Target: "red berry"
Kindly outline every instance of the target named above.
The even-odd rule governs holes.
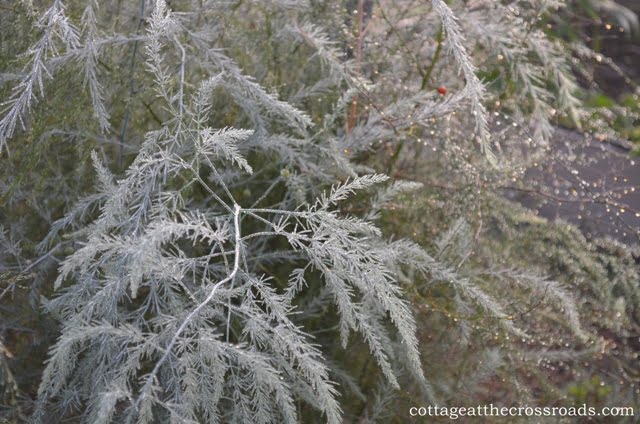
[[[437,88],[438,93],[443,96],[446,95],[447,91],[447,88],[445,86],[441,86]]]

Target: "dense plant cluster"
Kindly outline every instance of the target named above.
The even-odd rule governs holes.
[[[589,240],[566,222],[550,223],[503,197],[505,188],[526,187],[525,171],[548,157],[558,123],[582,128],[593,113],[575,76],[575,61],[591,56],[589,47],[547,30],[564,1],[466,1],[142,0],[134,2],[81,0],[23,1],[11,3],[1,18],[0,95],[4,101],[0,123],[0,224],[0,416],[10,422],[190,422],[194,423],[405,422],[409,406],[496,403],[637,405],[639,394],[640,279],[631,247],[608,240]],[[634,14],[609,0],[593,2],[632,30]],[[571,157],[554,159],[571,166]]]

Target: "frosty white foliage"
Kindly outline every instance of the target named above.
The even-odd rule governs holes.
[[[82,18],[82,23],[85,36],[85,46],[83,54],[79,59],[83,61],[84,75],[84,85],[89,87],[91,97],[95,116],[99,123],[101,130],[105,131],[109,129],[109,114],[104,103],[103,87],[98,78],[97,71],[99,56],[99,50],[96,42],[99,37],[94,7],[98,7],[94,2],[90,2],[85,9]]]
[[[420,183],[409,181],[395,181],[392,185],[388,186],[385,190],[381,190],[372,202],[371,209],[368,213],[366,218],[369,220],[375,220],[379,218],[381,210],[401,194],[415,192],[424,186]]]
[[[497,159],[492,151],[489,143],[490,135],[487,120],[487,111],[484,105],[483,101],[485,89],[483,85],[476,75],[476,68],[465,46],[464,36],[455,16],[447,4],[442,0],[431,0],[435,11],[439,16],[442,22],[442,27],[447,40],[447,46],[451,53],[455,58],[466,82],[464,90],[460,95],[464,97],[468,97],[471,103],[471,110],[476,122],[476,130],[483,150],[488,160],[495,165]]]
[[[520,337],[527,337],[527,328],[521,328],[515,324],[514,316],[507,312],[509,299],[505,299],[499,294],[510,285],[515,285],[519,290],[530,290],[539,303],[550,304],[565,317],[569,330],[583,341],[589,340],[590,336],[583,328],[579,318],[577,301],[568,291],[557,282],[549,280],[534,273],[509,269],[490,269],[466,273],[464,266],[474,242],[470,227],[464,219],[458,218],[450,227],[435,243],[437,249],[435,257],[428,255],[414,243],[405,241],[396,243],[397,255],[417,263],[421,263],[423,272],[430,274],[434,281],[440,281],[450,285],[456,290],[456,298],[457,308],[462,312],[471,310],[475,307],[480,309],[487,315],[493,317],[502,328]],[[483,277],[491,281],[487,287]]]
[[[25,125],[23,120],[31,105],[37,98],[38,94],[44,96],[44,79],[52,76],[47,67],[47,61],[49,57],[58,55],[60,50],[60,44],[67,49],[73,49],[78,47],[80,42],[78,31],[69,21],[65,13],[65,6],[61,0],[54,0],[52,5],[46,10],[37,22],[37,26],[42,29],[42,35],[36,43],[27,53],[30,61],[29,65],[20,81],[13,89],[13,93],[10,99],[4,102],[2,111],[4,115],[0,121],[0,150],[5,148],[7,139],[13,135],[17,125]]]
[[[79,414],[83,422],[237,422],[246,423],[299,422],[295,401],[303,399],[321,412],[328,423],[342,423],[342,412],[325,355],[298,323],[307,312],[295,303],[309,285],[324,284],[339,313],[340,336],[346,349],[350,332],[360,332],[391,387],[400,388],[392,362],[395,355],[385,320],[395,326],[412,374],[425,385],[412,312],[396,281],[395,269],[411,261],[398,261],[392,247],[370,221],[340,214],[338,207],[356,193],[384,183],[388,178],[382,174],[357,175],[320,193],[312,203],[291,202],[290,190],[273,205],[260,208],[260,204],[287,176],[278,177],[262,196],[247,203],[240,200],[234,186],[254,184],[254,174],[266,165],[251,162],[246,153],[263,154],[272,150],[268,124],[253,130],[209,127],[214,89],[222,87],[255,117],[254,123],[286,122],[300,137],[309,123],[304,114],[267,92],[219,52],[207,50],[206,57],[215,72],[189,98],[183,59],[175,83],[167,68],[172,47],[179,58],[184,50],[180,26],[163,1],[157,1],[148,21],[147,66],[169,118],[160,128],[147,132],[139,152],[121,179],[113,175],[95,152],[92,157],[97,176],[97,194],[82,201],[76,209],[55,224],[43,248],[64,228],[75,227],[72,238],[82,241],[60,266],[56,287],[65,289],[46,306],[63,324],[62,335],[53,349],[41,382],[34,421],[42,423],[74,402],[82,405]],[[319,163],[310,163],[309,150],[318,149],[307,139],[280,138],[283,142],[275,149],[284,161],[302,170],[318,168],[311,178],[330,173]],[[264,270],[270,254],[275,262],[297,266],[287,287],[279,287]],[[88,224],[75,225],[95,203],[100,204],[100,215]],[[405,183],[392,188],[376,202],[380,207],[395,194],[415,186]],[[102,104],[99,85],[95,80],[94,106]],[[86,11],[87,26],[92,24],[91,9]],[[95,74],[84,74],[90,85]],[[201,193],[198,200],[189,197],[195,192]],[[328,156],[338,158],[336,149]]]
[[[98,147],[91,153],[96,191],[80,200],[55,222],[36,250],[42,255],[32,266],[20,263],[20,246],[0,229],[1,259],[23,272],[56,254],[61,257],[55,282],[56,296],[45,302],[46,310],[61,322],[61,332],[42,377],[32,421],[103,423],[303,423],[312,408],[329,424],[366,419],[385,423],[386,409],[410,373],[428,401],[435,402],[435,390],[424,375],[413,306],[402,294],[405,287],[419,300],[422,287],[445,287],[451,307],[463,317],[475,314],[518,337],[528,337],[527,321],[516,318],[504,290],[541,300],[583,342],[591,337],[581,326],[578,305],[566,287],[531,272],[471,265],[477,231],[462,217],[432,240],[433,254],[407,239],[389,240],[378,226],[387,211],[396,211],[396,199],[432,189],[428,184],[389,179],[360,158],[373,152],[392,162],[403,153],[442,162],[423,173],[444,178],[460,175],[474,197],[508,159],[493,138],[487,102],[494,101],[477,68],[490,52],[500,53],[517,88],[505,100],[515,113],[529,120],[536,140],[549,140],[555,110],[580,119],[577,87],[562,48],[497,1],[381,1],[352,38],[344,21],[355,17],[338,2],[273,1],[154,1],[130,2],[119,15],[95,0],[73,2],[79,9],[67,15],[62,0],[53,0],[38,19],[39,37],[27,54],[24,73],[0,75],[1,84],[15,84],[0,119],[0,151],[20,126],[29,129],[29,108],[45,94],[45,81],[66,65],[79,70],[77,77],[96,122],[96,130],[80,139]],[[335,352],[363,344],[380,372],[375,393],[363,393],[357,375],[336,361]],[[343,410],[341,395],[348,391],[361,400],[372,394],[374,403],[357,418]],[[482,354],[487,366],[466,382],[481,381],[495,374],[503,361],[495,346]],[[530,0],[528,13],[533,16],[562,2]],[[119,140],[107,133],[114,124],[122,124]],[[75,133],[57,127],[41,137]],[[114,145],[121,149],[118,162],[110,149]],[[332,337],[331,345],[322,344],[322,334]],[[418,146],[400,150],[407,139]],[[314,21],[317,13],[335,21]],[[76,28],[68,16],[81,16]],[[519,143],[527,130],[517,131]],[[127,73],[116,68],[129,63]]]

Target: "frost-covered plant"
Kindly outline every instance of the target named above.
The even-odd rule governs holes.
[[[259,199],[253,205],[239,206],[227,183],[243,180],[224,163],[233,162],[250,175],[252,169],[235,146],[252,135],[248,131],[227,129],[215,130],[200,127],[207,104],[196,104],[193,109],[184,108],[164,129],[150,133],[125,178],[116,182],[94,155],[101,186],[101,217],[73,236],[87,241],[63,263],[57,282],[59,286],[72,274],[76,282],[48,306],[65,324],[43,377],[40,392],[42,418],[48,413],[44,405],[52,397],[65,409],[78,399],[87,403],[84,419],[91,423],[132,419],[151,423],[159,420],[245,422],[297,422],[295,399],[302,396],[323,412],[328,422],[340,422],[341,410],[321,352],[292,318],[306,311],[293,303],[311,274],[318,273],[326,285],[325,302],[335,302],[339,312],[342,339],[345,347],[351,330],[361,331],[388,380],[398,387],[389,363],[389,336],[382,325],[387,313],[397,328],[412,369],[422,380],[414,320],[394,281],[393,268],[400,260],[394,246],[384,244],[376,227],[355,217],[340,217],[332,207],[355,191],[365,189],[386,179],[379,175],[359,177],[337,186],[311,205],[287,208],[287,198],[261,208]],[[281,292],[261,268],[281,263],[298,266]],[[196,204],[183,193],[200,190],[204,197]],[[276,250],[271,239],[282,238],[287,244]],[[166,19],[160,7],[153,19]],[[199,92],[197,98],[202,99],[211,94]],[[166,88],[159,77],[160,93]],[[159,73],[159,62],[151,65]]]
[[[546,37],[537,20],[559,1],[346,1],[170,1],[108,2],[55,0],[38,12],[29,1],[20,3],[38,30],[31,48],[16,60],[23,72],[2,74],[4,110],[0,118],[0,146],[7,155],[7,180],[0,183],[9,206],[1,212],[11,224],[3,240],[13,247],[0,257],[4,294],[20,293],[25,281],[32,281],[32,303],[45,293],[44,310],[60,324],[59,338],[52,345],[35,400],[18,406],[36,422],[327,422],[387,420],[399,402],[447,403],[466,386],[465,400],[488,399],[479,389],[518,368],[503,390],[515,387],[521,401],[540,388],[529,379],[541,357],[581,357],[601,346],[596,329],[582,323],[583,304],[574,298],[572,280],[518,260],[511,242],[495,237],[496,221],[518,228],[513,206],[496,195],[504,184],[520,177],[525,166],[545,156],[557,115],[578,121],[584,115],[569,60],[560,42]],[[571,349],[540,353],[529,346],[535,338],[552,336],[571,342]],[[637,293],[632,266],[626,262],[621,284],[628,293]],[[397,214],[400,206],[414,203],[423,214]],[[32,227],[19,218],[30,207]],[[507,131],[500,122],[507,113],[511,120]],[[454,318],[454,332],[441,318]],[[506,247],[501,257],[493,243]],[[478,357],[486,367],[472,366]]]
[[[53,226],[52,236],[74,224],[95,205],[100,205],[98,217],[65,237],[73,239],[76,250],[63,261],[55,286],[65,286],[63,293],[47,304],[47,309],[63,322],[62,335],[54,347],[43,375],[33,420],[40,421],[76,414],[91,423],[118,421],[157,422],[166,420],[184,422],[297,422],[296,400],[303,399],[321,411],[328,423],[342,422],[337,392],[323,354],[303,328],[306,315],[335,304],[342,346],[347,347],[350,331],[360,332],[392,387],[399,388],[392,365],[392,335],[385,326],[388,319],[395,327],[410,371],[425,385],[411,310],[403,299],[395,277],[397,267],[411,264],[401,256],[402,242],[387,243],[372,222],[339,212],[335,207],[354,193],[384,182],[388,178],[377,174],[359,176],[351,165],[330,151],[314,163],[304,164],[305,154],[324,151],[308,130],[311,121],[303,112],[281,101],[247,77],[221,51],[202,47],[208,39],[185,28],[185,21],[175,17],[161,0],[154,4],[145,41],[148,67],[164,112],[161,128],[147,132],[136,156],[121,179],[114,178],[95,152],[92,157],[98,177],[99,190]],[[220,89],[236,100],[255,124],[255,130],[209,127],[215,92]],[[202,82],[197,90],[190,90],[184,37],[191,37],[218,72]],[[19,85],[11,102],[5,131],[9,136],[31,99],[32,88]],[[330,164],[335,162],[348,177],[308,203],[304,200],[309,187],[331,175]],[[93,4],[84,11],[90,32],[82,51],[89,68],[97,61]],[[106,119],[95,71],[84,72],[101,128]],[[177,76],[172,81],[164,54],[172,46],[179,62]],[[315,304],[296,304],[308,285],[317,292]],[[45,13],[66,24],[60,1]],[[280,175],[258,178],[256,174],[277,171],[279,166],[261,166],[268,161],[280,165]],[[288,282],[279,281],[280,267],[290,269]],[[32,73],[39,80],[39,55]],[[318,167],[306,175],[304,165]],[[254,187],[260,196],[245,193]],[[254,172],[250,161],[262,167]],[[48,249],[49,238],[41,246]]]

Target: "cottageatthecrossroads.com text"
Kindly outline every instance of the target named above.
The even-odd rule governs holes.
[[[460,418],[473,417],[632,417],[636,415],[633,407],[604,407],[600,408],[592,407],[586,405],[566,407],[520,406],[515,406],[509,407],[490,405],[483,405],[460,407],[451,406],[451,407],[432,405],[419,407],[415,406],[409,408],[409,416],[414,417],[447,417],[451,420],[456,420]]]

